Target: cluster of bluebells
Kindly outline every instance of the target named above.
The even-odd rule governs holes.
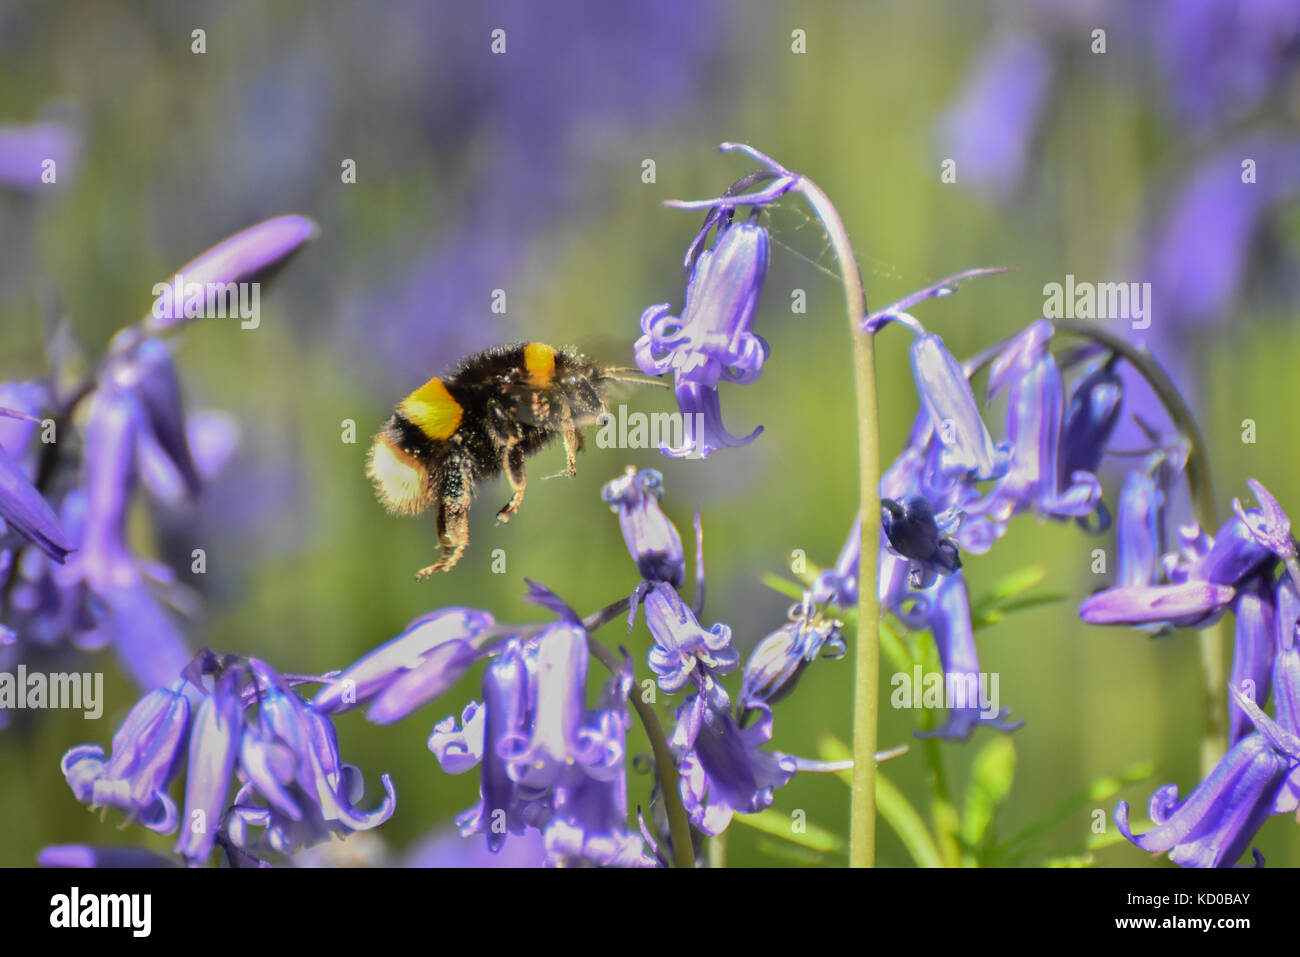
[[[233,866],[267,866],[272,855],[285,857],[320,842],[378,826],[393,815],[396,794],[387,775],[381,777],[386,796],[372,812],[358,809],[364,785],[358,769],[341,761],[336,733],[328,715],[298,695],[297,685],[322,679],[289,678],[257,658],[223,659],[203,651],[172,685],[151,690],[133,707],[114,737],[110,756],[98,745],[79,745],[66,752],[60,765],[74,797],[91,808],[111,808],[159,834],[181,832],[173,851],[182,863],[202,866],[219,846]],[[179,809],[168,791],[183,770],[185,776],[184,805]]]
[[[1178,528],[1176,549],[1165,552],[1163,496],[1145,472],[1125,486],[1120,506],[1119,531],[1121,563],[1118,583],[1088,598],[1079,609],[1082,619],[1093,624],[1128,625],[1158,632],[1209,626],[1229,612],[1235,617],[1235,643],[1231,678],[1230,749],[1193,794],[1180,802],[1176,785],[1162,787],[1150,798],[1149,815],[1156,827],[1137,837],[1129,830],[1127,803],[1116,808],[1116,821],[1126,837],[1147,851],[1168,852],[1171,859],[1186,866],[1231,866],[1243,855],[1259,828],[1270,814],[1295,813],[1300,805],[1300,651],[1296,644],[1300,620],[1300,565],[1288,515],[1260,482],[1249,481],[1259,508],[1247,509],[1234,500],[1234,515],[1211,536],[1195,523]],[[1276,720],[1262,713],[1271,696]]]
[[[167,687],[191,658],[181,626],[166,605],[185,606],[185,594],[172,567],[138,554],[129,542],[128,523],[133,506],[144,490],[164,508],[191,501],[231,455],[238,433],[230,418],[214,413],[185,414],[182,391],[165,336],[184,320],[178,303],[120,331],[89,376],[78,377],[79,357],[66,329],[53,337],[49,349],[53,368],[45,379],[0,384],[0,512],[6,531],[0,535],[0,645],[5,664],[16,663],[30,648],[71,645],[86,651],[112,645],[125,671],[143,688]],[[285,216],[250,227],[181,268],[188,282],[250,282],[278,266],[315,232],[313,223],[299,216]]]

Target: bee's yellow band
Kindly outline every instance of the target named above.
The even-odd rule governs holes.
[[[543,387],[550,384],[554,375],[556,352],[555,348],[547,344],[534,342],[525,346],[524,353],[525,368],[529,375],[531,384],[535,387]]]
[[[463,409],[450,394],[441,379],[433,378],[405,398],[399,406],[399,413],[429,437],[435,439],[447,439],[459,428],[463,415]]]

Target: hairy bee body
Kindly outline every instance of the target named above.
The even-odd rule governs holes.
[[[436,508],[438,533],[443,552],[440,561],[417,572],[417,579],[454,567],[468,543],[468,513],[476,484],[505,471],[513,492],[510,502],[498,512],[498,521],[508,521],[522,503],[525,486],[524,459],[557,438],[564,439],[567,475],[576,473],[576,453],[583,448],[581,426],[605,411],[609,380],[604,369],[576,353],[537,342],[495,348],[463,359],[449,376],[433,378],[404,398],[375,437],[366,469],[383,504],[393,513],[417,514],[428,508]]]

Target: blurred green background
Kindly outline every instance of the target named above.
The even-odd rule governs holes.
[[[316,219],[322,232],[263,295],[261,328],[197,321],[173,341],[189,409],[226,409],[240,421],[242,447],[208,500],[170,522],[162,546],[149,508],[136,515],[139,547],[164,557],[207,549],[200,613],[186,625],[193,646],[261,656],[285,672],[312,673],[342,667],[423,613],[452,604],[489,608],[502,622],[544,619],[522,599],[525,577],[544,582],[585,614],[627,593],[638,579],[599,487],[630,463],[664,472],[667,511],[687,537],[693,507],[702,506],[709,587],[704,623],[729,622],[743,654],[783,621],[789,600],[762,585],[763,573],[786,574],[794,550],[831,565],[855,512],[855,429],[849,352],[833,260],[804,212],[788,201],[773,213],[774,262],[756,325],[772,352],[758,385],[722,389],[724,420],[736,434],[764,425],[755,443],[698,461],[672,461],[651,450],[586,449],[576,479],[531,483],[523,511],[505,528],[491,514],[509,493],[501,480],[482,489],[468,553],[454,573],[417,584],[411,574],[435,555],[432,520],[387,517],[362,474],[367,440],[399,397],[470,350],[524,338],[578,345],[604,359],[629,365],[640,312],[652,302],[682,303],[681,256],[699,220],[659,205],[664,198],[714,196],[749,166],[714,150],[721,140],[745,140],[813,179],[833,198],[854,239],[874,307],[964,267],[1014,266],[918,312],[958,356],[969,356],[1041,315],[1044,283],[1077,277],[1137,279],[1138,251],[1178,182],[1220,140],[1188,137],[1161,98],[1143,37],[1111,6],[1096,7],[1113,49],[1091,56],[1086,25],[1047,18],[1038,7],[951,2],[667,5],[668,13],[597,6],[297,3],[0,4],[0,121],[28,122],[50,109],[68,111],[83,132],[78,168],[50,190],[0,194],[0,379],[44,375],[41,322],[64,314],[91,356],[150,305],[152,284],[231,232],[271,215],[296,211]],[[1202,709],[1195,635],[1153,641],[1134,631],[1083,627],[1076,602],[1103,583],[1089,571],[1091,542],[1074,527],[1021,518],[992,553],[965,562],[973,598],[1002,576],[1033,563],[1068,601],[1019,613],[978,634],[982,668],[1001,673],[1001,703],[1028,723],[1014,735],[1017,782],[996,824],[1008,836],[1102,776],[1150,761],[1154,776],[1121,792],[1141,817],[1151,790],[1166,782],[1195,787]],[[1176,330],[1181,374],[1210,442],[1221,515],[1255,476],[1288,506],[1300,507],[1294,416],[1300,329],[1284,297],[1245,300],[1211,323]],[[46,843],[143,843],[164,850],[171,840],[100,820],[74,801],[57,766],[64,749],[85,741],[105,744],[137,696],[107,655],[79,660],[107,671],[108,706],[101,722],[52,711],[0,732],[0,864],[28,866]],[[1019,182],[998,191],[941,182],[937,126],[987,39],[1014,21],[1049,47],[1056,67]],[[374,728],[357,713],[337,719],[344,758],[360,765],[373,791],[381,771],[393,774],[399,808],[377,835],[394,856],[477,800],[477,775],[445,776],[424,745],[432,723],[478,695],[478,669],[441,700],[391,729]],[[823,734],[849,739],[851,660],[817,662],[776,711],[775,749],[812,757]],[[901,446],[917,407],[902,334],[883,334],[878,353],[882,446],[887,462]],[[849,791],[831,776],[798,775],[773,808],[844,835]],[[815,863],[780,841],[739,825],[728,832],[731,864]],[[1113,811],[1111,797],[1069,817],[1047,835],[1030,862],[1071,851],[1088,837],[1093,806]],[[1271,818],[1256,841],[1271,865],[1300,863],[1300,833],[1291,819]],[[928,771],[918,744],[885,772],[926,814]],[[971,743],[940,745],[954,787],[964,789],[971,757],[994,733],[980,729]],[[910,742],[915,716],[883,709],[881,747]],[[611,624],[599,637],[632,650],[642,676],[649,635]],[[1143,866],[1151,857],[1124,842],[1096,853],[1098,865]],[[1293,204],[1269,213],[1274,234],[1294,243],[1300,222]],[[880,862],[908,865],[903,845],[881,825]],[[670,394],[644,389],[628,397],[632,409],[670,409]],[[534,479],[559,469],[563,452],[551,448],[529,464]],[[1274,120],[1294,126],[1299,99],[1292,87]],[[631,775],[629,804],[646,803],[649,778]],[[489,30],[507,29],[506,56],[489,54]],[[807,290],[807,315],[790,314],[791,289]],[[508,291],[507,315],[490,311],[492,289]],[[1258,422],[1258,444],[1241,443],[1244,418]],[[339,181],[343,159],[356,159],[356,184]],[[491,574],[492,549],[505,549],[507,573]],[[190,52],[194,28],[206,30],[206,54]],[[340,441],[345,419],[357,422],[357,444]],[[806,31],[807,53],[791,52],[794,29]],[[642,182],[643,159],[655,160],[656,182]]]

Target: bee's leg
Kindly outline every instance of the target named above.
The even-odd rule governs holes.
[[[416,574],[416,579],[421,580],[439,572],[448,571],[458,563],[469,542],[468,518],[472,497],[472,479],[467,463],[455,460],[447,463],[446,468],[438,476],[437,532],[442,552],[439,562],[421,569]]]
[[[497,515],[498,522],[505,524],[520,507],[524,498],[526,485],[525,456],[522,449],[512,444],[503,450],[502,461],[504,471],[509,481],[513,493],[510,501],[500,509]]]
[[[572,418],[566,411],[562,421],[561,428],[566,459],[566,466],[564,470],[546,477],[547,479],[564,476],[569,477],[576,475],[576,454],[584,449],[584,437],[582,431],[573,423]]]

